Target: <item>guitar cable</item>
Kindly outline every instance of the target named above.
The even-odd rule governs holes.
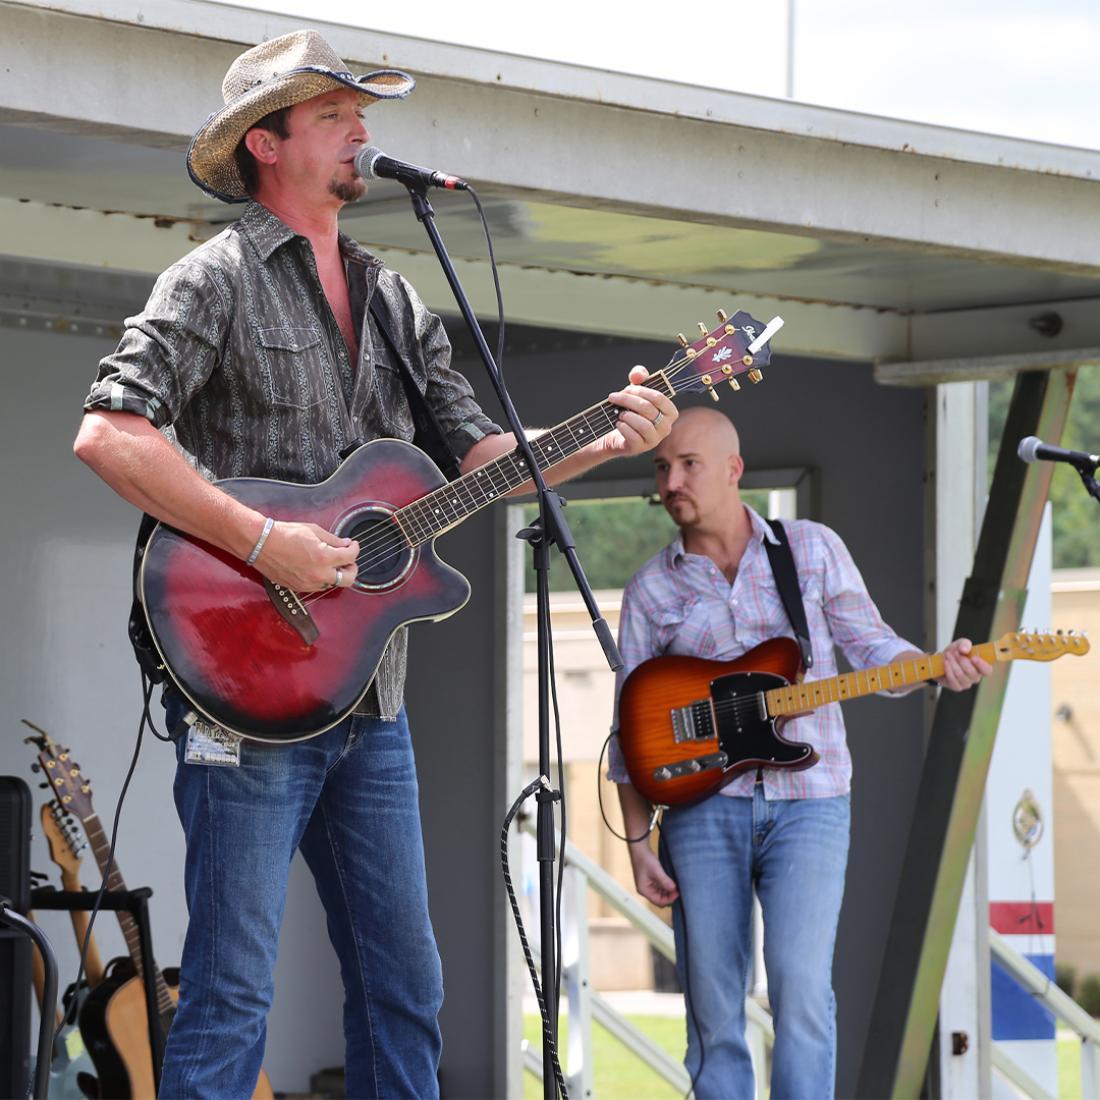
[[[508,835],[511,824],[523,803],[536,791],[549,785],[548,777],[540,775],[526,786],[511,807],[502,824],[500,848],[502,868],[507,895],[539,1007],[544,1042],[550,1053],[556,1084],[561,1100],[569,1100],[569,1094],[561,1067],[556,1038],[550,1025],[543,993],[516,897],[508,857]],[[562,937],[561,916],[567,832],[565,782],[560,712],[556,688],[553,641],[552,634],[548,642],[548,673],[555,728],[560,818],[558,864],[561,869],[555,884],[555,936],[554,1005],[560,1004],[562,968]]]
[[[600,812],[606,827],[613,836],[629,844],[645,841],[657,827],[658,831],[658,854],[674,882],[679,882],[671,855],[659,824],[667,807],[654,804],[648,826],[639,836],[631,838],[617,832],[610,823],[605,812],[602,794],[603,760],[614,732],[613,730],[604,740],[597,766],[597,790]],[[688,1100],[694,1092],[696,1084],[705,1064],[705,1048],[690,994],[690,980],[685,980],[683,984],[683,997],[698,1039],[700,1052],[699,1066],[691,1077],[689,1086],[684,1095],[684,1100]],[[683,894],[673,904],[680,904],[683,929],[683,973],[687,979],[689,974],[689,952],[687,919],[683,914]]]
[[[562,1100],[570,1100],[561,1067],[555,1037],[550,1027],[544,998],[512,882],[508,856],[508,834],[513,820],[528,797],[549,781],[540,775],[523,789],[505,817],[501,833],[501,863],[507,893],[540,1011],[544,1040],[550,1052],[557,1089]],[[552,636],[548,645],[549,680],[555,723],[560,820],[558,866],[564,870],[566,836],[566,801],[560,715],[555,678]],[[498,332],[496,366],[498,377],[503,380],[503,360],[505,348],[505,318],[500,280],[489,225],[479,196],[474,188],[467,185],[466,189],[477,209],[486,240],[498,311]],[[562,966],[561,957],[562,940],[561,919],[563,874],[559,873],[555,888],[555,941],[554,1004],[560,1003]]]

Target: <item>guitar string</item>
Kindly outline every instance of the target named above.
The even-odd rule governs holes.
[[[424,536],[419,542],[411,544],[400,528],[396,515],[386,517],[390,522],[381,532],[373,533],[360,547],[360,553],[356,560],[357,568],[362,571],[417,546],[431,538],[431,524],[428,517],[421,518],[409,511],[435,495],[453,492],[458,494],[452,502],[457,504],[463,493],[468,497],[464,504],[475,511],[497,497],[479,499],[472,488],[476,479],[502,477],[504,493],[516,487],[508,484],[506,472],[488,469],[508,459],[515,459],[515,452],[511,452],[408,504],[398,511],[425,529],[413,534]],[[554,433],[583,417],[583,427],[594,434],[596,430],[590,422],[591,417],[608,421],[607,430],[613,430],[619,419],[618,414],[612,421],[605,402],[580,413],[533,440],[532,444],[540,449],[548,441],[557,446]],[[683,356],[659,372],[670,385],[674,397],[677,392],[674,384],[697,357]],[[333,593],[334,589],[323,589],[300,598],[305,606]],[[569,428],[576,442],[577,429]],[[465,518],[457,511],[453,520]],[[499,493],[501,489],[494,484],[494,492]]]
[[[758,715],[767,694],[771,691],[788,692],[794,693],[803,689],[814,690],[815,686],[819,690],[824,690],[822,686],[836,681],[835,686],[839,686],[840,676],[831,679],[804,681],[798,684],[785,684],[746,696],[741,696],[726,700],[717,700],[712,703],[715,714],[719,717],[724,717],[748,714],[755,711]],[[825,698],[818,702],[811,698],[814,709],[834,702],[839,703],[842,698],[834,699]],[[870,685],[869,674],[881,672],[879,669],[858,670],[849,675],[868,674],[868,685]],[[907,681],[902,687],[924,682],[924,677],[915,681]],[[705,700],[698,700],[689,707],[705,702]],[[855,699],[865,692],[848,696]],[[779,715],[767,715],[774,718]],[[892,666],[881,666],[886,669]],[[883,690],[879,687],[873,690]]]
[[[432,537],[431,520],[423,514],[423,502],[435,495],[452,495],[451,504],[467,509],[469,514],[509,491],[521,482],[509,484],[505,470],[491,470],[486,468],[504,460],[516,458],[512,452],[417,500],[401,509],[411,526],[420,528],[411,532],[416,542],[411,542],[405,535],[396,516],[391,514],[380,516],[376,522],[383,529],[372,532],[361,544],[356,563],[360,571],[367,570],[391,557],[417,547]],[[611,430],[616,423],[601,406],[577,415],[585,417],[584,426],[593,439],[598,437],[599,420],[607,420],[607,430]],[[477,497],[473,484],[479,479],[483,481],[488,476],[494,490],[492,495]],[[557,446],[553,429],[533,441],[538,450],[548,441]],[[461,510],[456,510],[449,523],[464,518]],[[420,514],[407,510],[420,505]],[[577,429],[569,429],[575,438],[580,434]],[[593,418],[598,419],[595,428],[589,421]],[[503,484],[495,484],[498,477]],[[317,597],[311,594],[310,602]]]
[[[506,472],[488,469],[508,459],[515,460],[516,452],[509,453],[422,497],[398,510],[426,530],[414,533],[425,536],[419,542],[411,543],[400,528],[396,513],[379,519],[377,523],[386,525],[383,530],[371,533],[360,546],[360,553],[356,560],[357,569],[361,572],[416,547],[431,538],[430,520],[409,512],[437,494],[457,493],[452,503],[458,503],[463,492],[468,499],[463,503],[473,511],[489,503],[495,496],[479,500],[474,494],[472,487],[476,478],[502,478],[504,493],[516,486],[509,485]],[[610,418],[606,402],[579,413],[530,442],[541,451],[547,441],[558,446],[554,433],[582,417],[584,426],[595,438],[600,419],[608,421],[607,430],[613,430],[620,417]],[[672,362],[661,372],[672,390],[672,397],[677,393],[674,383],[694,361],[694,357],[685,356]],[[298,598],[305,607],[339,591],[334,588],[315,591]],[[568,428],[576,441],[578,429]],[[597,419],[596,428],[589,422],[593,417]],[[464,518],[457,511],[453,520]],[[500,490],[494,483],[494,489],[499,496]]]

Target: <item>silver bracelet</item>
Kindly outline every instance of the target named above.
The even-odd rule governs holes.
[[[254,564],[258,558],[267,540],[275,522],[273,518],[267,517],[262,531],[256,543],[251,552],[245,561],[245,564],[250,566]]]

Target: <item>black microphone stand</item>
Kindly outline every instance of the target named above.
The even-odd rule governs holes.
[[[1100,485],[1095,478],[1096,467],[1094,466],[1091,471],[1087,471],[1083,466],[1075,466],[1077,471],[1087,492],[1095,499],[1100,500]]]
[[[553,892],[555,858],[553,804],[564,796],[549,783],[550,677],[549,547],[556,544],[567,561],[580,594],[592,618],[594,630],[613,671],[623,664],[607,621],[601,615],[578,558],[573,538],[562,511],[561,497],[547,487],[497,365],[458,278],[435,223],[425,184],[401,180],[408,191],[417,218],[424,226],[468,328],[471,333],[537,491],[540,518],[517,535],[532,545],[537,579],[537,627],[539,739],[539,771],[545,781],[535,796],[538,806],[536,836],[540,891],[540,929],[542,985],[550,1033],[557,1038],[557,954]],[[543,1089],[545,1100],[553,1100],[557,1092],[552,1052],[543,1041]]]

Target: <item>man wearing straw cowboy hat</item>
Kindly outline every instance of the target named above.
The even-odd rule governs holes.
[[[103,360],[87,401],[75,450],[118,494],[157,518],[236,556],[274,582],[302,592],[355,583],[358,545],[312,524],[273,521],[211,485],[213,479],[248,475],[311,484],[326,479],[354,443],[385,436],[413,439],[414,428],[398,357],[409,371],[463,472],[515,447],[479,407],[466,380],[451,367],[447,335],[407,282],[338,230],[337,212],[367,189],[351,163],[368,136],[360,114],[375,101],[406,98],[415,81],[392,68],[355,77],[319,33],[301,30],[249,49],[232,63],[223,84],[224,103],[196,133],[188,153],[187,168],[198,187],[225,202],[247,202],[238,221],[169,268],[157,281],[143,313],[128,320],[118,349]],[[183,955],[179,1006],[168,1039],[161,1090],[167,1096],[249,1096],[257,1080],[273,989],[272,974],[291,858],[300,846],[316,880],[344,978],[347,1096],[436,1096],[440,1037],[436,1016],[442,999],[440,964],[428,915],[415,775],[403,703],[405,637],[395,634],[359,713],[309,740],[273,746],[235,739],[215,746],[169,683],[165,696],[168,726],[177,740],[176,804],[187,840],[185,877],[190,920]],[[647,451],[665,436],[676,412],[669,399],[642,385],[647,373],[635,367],[628,386],[610,397],[622,410],[617,428],[555,468],[558,478],[571,476],[610,457]],[[388,341],[368,304],[378,295],[392,326]]]

